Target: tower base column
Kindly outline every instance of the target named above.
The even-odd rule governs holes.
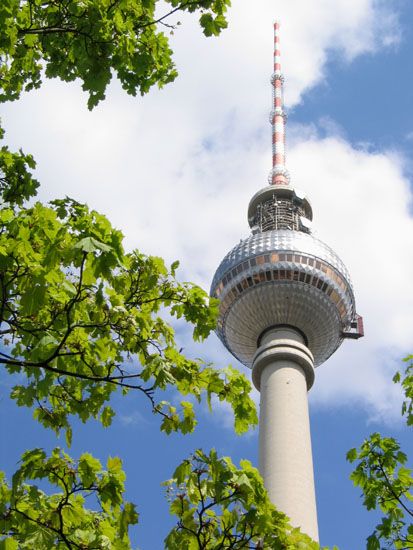
[[[314,381],[313,357],[300,333],[291,328],[279,327],[266,332],[254,357],[252,378],[255,386],[260,392],[259,447],[259,468],[271,501],[290,518],[292,526],[299,527],[314,540],[318,542],[318,531],[311,443],[307,393]]]

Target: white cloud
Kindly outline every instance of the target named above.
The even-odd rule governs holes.
[[[400,391],[390,381],[393,373],[401,366],[400,359],[410,351],[413,340],[413,257],[413,219],[409,211],[412,195],[408,182],[403,176],[403,159],[391,152],[375,153],[355,149],[340,138],[335,136],[322,139],[315,137],[296,142],[289,155],[291,165],[294,169],[294,178],[299,187],[307,189],[315,212],[314,220],[318,236],[332,246],[349,267],[353,279],[359,312],[364,317],[366,336],[357,342],[345,342],[342,349],[317,371],[318,379],[313,398],[315,402],[356,401],[374,409],[371,414],[384,420],[398,416],[400,409]]]
[[[246,211],[250,197],[265,184],[270,165],[269,127],[266,121],[270,105],[269,78],[272,60],[272,20],[281,19],[283,62],[287,79],[286,99],[290,107],[302,100],[307,90],[323,81],[326,63],[332,53],[344,62],[398,42],[400,35],[396,16],[391,10],[392,3],[369,0],[260,1],[257,7],[246,0],[239,0],[230,11],[230,28],[217,40],[203,38],[197,25],[186,18],[173,40],[180,77],[175,83],[144,98],[127,98],[117,85],[112,85],[107,101],[90,114],[85,107],[86,99],[78,84],[51,83],[4,108],[4,121],[11,143],[33,153],[39,164],[38,174],[43,184],[41,198],[69,194],[108,214],[114,225],[124,230],[128,246],[137,246],[145,252],[162,255],[169,261],[181,258],[184,277],[207,286],[221,258],[247,231]],[[406,180],[402,176],[403,160],[392,152],[374,153],[368,148],[353,149],[343,138],[330,118],[321,123],[328,137],[320,139],[317,126],[289,126],[289,167],[297,186],[307,190],[312,200],[318,233],[343,256],[353,276],[360,311],[366,320],[366,338],[358,343],[348,343],[319,372],[314,401],[320,403],[341,403],[349,399],[374,407],[374,414],[385,414],[398,408],[396,391],[388,381],[388,366],[411,346],[413,265],[411,257],[413,228],[406,206],[410,197]],[[220,352],[215,338],[211,339],[213,349],[204,348],[217,363],[228,362],[228,356]]]
[[[139,425],[144,425],[149,424],[147,420],[137,409],[130,414],[125,415],[123,414],[118,414],[115,418],[119,421],[122,426],[129,427]]]

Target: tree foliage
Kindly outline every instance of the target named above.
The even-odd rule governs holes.
[[[162,259],[143,255],[137,251],[124,253],[121,233],[113,228],[104,216],[71,199],[55,200],[49,206],[39,203],[29,206],[6,201],[6,193],[14,197],[13,185],[18,190],[23,154],[5,158],[0,151],[0,162],[9,164],[3,172],[3,180],[10,180],[3,195],[3,207],[0,214],[2,225],[0,236],[0,335],[3,349],[0,353],[0,361],[10,373],[25,373],[25,381],[14,386],[12,396],[18,404],[36,408],[34,415],[43,425],[58,431],[65,429],[70,443],[70,417],[76,414],[83,422],[91,417],[98,418],[105,426],[110,425],[114,412],[110,405],[110,397],[116,390],[141,392],[149,401],[153,411],[162,416],[162,429],[168,433],[172,431],[191,432],[196,422],[191,401],[182,401],[180,410],[158,397],[158,392],[172,387],[185,396],[189,395],[200,401],[204,394],[209,401],[214,396],[231,404],[234,409],[236,430],[241,433],[257,422],[255,408],[248,395],[250,384],[235,368],[217,369],[201,361],[185,357],[179,350],[172,327],[166,315],[183,319],[193,325],[193,338],[199,340],[204,338],[215,328],[217,304],[199,287],[190,283],[179,283],[175,277],[177,262],[167,269]],[[25,172],[23,179],[31,178]]]
[[[65,431],[68,446],[72,438],[71,420],[97,418],[105,426],[109,426],[115,413],[110,403],[114,392],[139,392],[161,419],[161,431],[190,433],[196,425],[193,402],[219,400],[228,402],[234,411],[235,429],[240,434],[257,423],[256,409],[249,396],[250,384],[243,375],[230,367],[218,369],[198,359],[184,356],[174,336],[173,319],[181,319],[192,326],[194,340],[203,340],[215,327],[218,304],[196,285],[177,281],[178,261],[168,267],[161,258],[123,250],[123,237],[104,216],[68,197],[45,204],[35,201],[39,183],[34,177],[35,161],[30,154],[12,151],[3,143],[0,152],[0,364],[17,380],[10,395],[18,405],[33,408],[35,418],[44,426],[57,432]],[[0,102],[18,99],[22,92],[40,87],[44,77],[69,81],[80,79],[91,109],[105,97],[105,91],[114,73],[128,94],[146,93],[156,84],[161,87],[177,77],[167,33],[181,23],[170,18],[184,12],[197,13],[205,36],[217,35],[227,25],[225,15],[230,0],[175,1],[135,0],[5,0],[0,3]],[[58,448],[49,456],[40,448],[25,452],[10,485],[0,474],[0,549],[99,548],[129,548],[128,527],[139,520],[134,505],[123,500],[125,478],[119,458],[109,458],[106,471],[95,457],[86,452],[76,462]],[[179,406],[164,400],[167,389],[183,396]],[[0,127],[0,140],[4,141],[4,131]]]
[[[400,383],[403,390],[404,396],[405,398],[402,405],[402,414],[405,418],[408,426],[413,426],[413,355],[409,355],[403,360],[406,364],[404,372],[397,372],[392,380],[396,383]]]
[[[217,35],[227,26],[225,14],[231,0],[165,0],[162,4],[157,0],[3,0],[0,4],[0,101],[17,100],[22,91],[37,88],[41,85],[43,74],[50,78],[57,77],[65,81],[81,80],[83,89],[89,94],[88,105],[91,109],[105,97],[105,92],[114,72],[128,94],[146,93],[155,85],[162,86],[174,80],[177,75],[168,38],[163,31],[170,31],[179,21],[171,21],[171,17],[183,12],[198,13],[201,27],[206,36]]]
[[[110,425],[114,413],[109,400],[115,391],[137,391],[146,397],[153,411],[162,418],[161,429],[167,433],[174,431],[191,432],[196,423],[192,402],[183,400],[179,408],[162,399],[164,389],[171,388],[200,401],[204,395],[208,402],[213,398],[226,401],[233,406],[236,430],[241,433],[257,422],[255,407],[249,396],[250,384],[235,368],[217,369],[201,361],[185,357],[178,348],[170,318],[182,318],[193,326],[193,337],[197,340],[205,338],[215,326],[217,304],[198,286],[176,281],[177,262],[168,269],[160,258],[124,252],[121,233],[113,228],[105,217],[72,199],[57,200],[48,205],[26,202],[36,191],[38,184],[31,174],[34,162],[31,156],[10,152],[5,145],[0,151],[1,188],[0,275],[0,363],[12,374],[20,374],[10,396],[21,406],[34,407],[34,418],[57,433],[65,429],[68,445],[72,439],[71,417],[76,416],[85,422],[91,417],[98,418],[104,426]],[[106,474],[96,459],[85,453],[76,465],[66,454],[55,451],[48,460],[42,450],[26,453],[10,488],[2,477],[0,511],[0,544],[5,548],[128,548],[128,525],[138,521],[132,504],[121,503],[124,476],[118,459],[110,460]],[[46,479],[64,492],[49,494],[24,481],[34,479]],[[84,508],[85,497],[94,494],[100,506],[100,513]]]
[[[137,523],[138,517],[133,504],[123,501],[125,475],[121,467],[121,461],[117,458],[109,458],[107,462],[107,470],[103,470],[100,462],[88,453],[84,453],[76,463],[61,449],[54,449],[48,458],[42,449],[34,449],[24,453],[19,469],[14,474],[10,487],[0,472],[0,522],[1,532],[0,549],[4,550],[93,549],[127,550],[130,546],[127,528],[131,525]],[[46,483],[56,491],[49,495],[32,482]],[[93,510],[85,507],[86,501],[92,499]]]
[[[374,433],[364,442],[359,449],[351,449],[346,456],[350,462],[357,462],[357,466],[351,475],[354,485],[362,489],[363,495],[363,502],[368,510],[379,510],[382,514],[381,520],[367,540],[367,550],[381,550],[383,543],[385,548],[405,549],[413,548],[413,483],[412,470],[407,467],[408,456],[401,450],[399,443],[393,438],[384,437],[378,433]],[[403,374],[399,371],[393,378],[394,382],[401,383],[405,396],[402,408],[402,413],[410,427],[413,423],[413,415],[412,402],[413,392],[412,355],[405,359],[407,366]]]
[[[171,513],[177,516],[178,523],[165,540],[165,546],[170,550],[248,549],[295,550],[316,550],[321,547],[306,535],[289,525],[288,518],[271,504],[259,473],[248,461],[242,460],[238,469],[228,457],[219,458],[214,449],[208,454],[198,449],[189,459],[183,461],[174,472],[173,478],[166,483]]]

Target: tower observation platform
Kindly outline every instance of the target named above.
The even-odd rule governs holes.
[[[221,300],[217,333],[226,348],[242,363],[251,368],[254,385],[261,391],[260,412],[260,438],[259,467],[271,499],[277,507],[289,516],[292,523],[317,540],[318,535],[307,397],[307,392],[314,383],[314,368],[325,362],[346,338],[363,337],[363,319],[357,314],[353,289],[348,271],[336,253],[326,244],[311,234],[313,212],[308,198],[290,184],[290,177],[285,165],[285,115],[283,101],[283,78],[280,59],[279,25],[277,21],[274,25],[274,71],[271,79],[273,102],[271,114],[273,166],[269,176],[269,184],[253,196],[248,206],[248,221],[252,235],[239,243],[224,257],[215,274],[211,287],[211,295]]]

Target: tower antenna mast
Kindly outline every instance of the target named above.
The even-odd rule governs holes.
[[[274,71],[271,78],[273,90],[273,108],[270,115],[270,119],[272,126],[272,169],[269,176],[269,183],[273,185],[289,185],[289,175],[285,165],[285,133],[286,115],[284,109],[284,91],[283,93],[284,78],[281,69],[280,35],[279,31],[280,27],[278,20],[274,24]]]

